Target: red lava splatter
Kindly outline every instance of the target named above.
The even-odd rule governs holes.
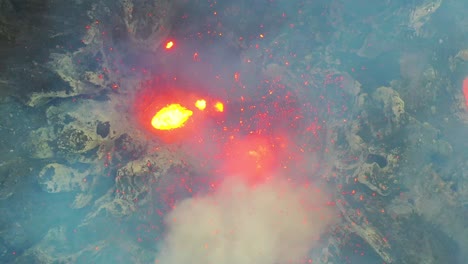
[[[465,100],[465,104],[468,111],[468,77],[466,77],[463,81],[463,93]]]

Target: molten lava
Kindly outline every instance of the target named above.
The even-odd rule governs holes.
[[[220,102],[216,102],[214,106],[215,110],[218,112],[224,112],[224,104]]]
[[[200,110],[203,111],[206,107],[206,100],[202,99],[200,99],[195,102],[195,106]]]
[[[151,125],[155,128],[159,130],[170,130],[182,127],[185,123],[193,114],[193,112],[179,104],[170,104],[159,111],[154,115],[151,121]]]
[[[170,49],[174,46],[174,42],[172,41],[168,41],[165,46],[165,47],[168,51]]]
[[[198,139],[204,136],[202,133],[207,124],[223,120],[226,109],[222,112],[216,110],[216,103],[224,104],[222,100],[211,98],[204,94],[198,94],[189,86],[185,87],[173,80],[163,80],[155,79],[142,84],[142,86],[136,93],[132,111],[139,127],[144,131],[146,136],[158,138],[166,143],[177,143]],[[214,137],[213,133],[210,137]]]

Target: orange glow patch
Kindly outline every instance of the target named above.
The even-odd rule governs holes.
[[[195,107],[202,111],[206,109],[206,100],[202,99],[200,99],[195,102]]]
[[[228,142],[224,150],[225,160],[226,161],[224,165],[221,169],[223,173],[237,177],[240,177],[250,184],[256,184],[264,181],[275,165],[275,161],[274,148],[268,139],[257,135],[251,135],[239,140],[233,139],[232,141]]]
[[[466,77],[463,82],[463,93],[465,100],[465,104],[468,111],[468,77]]]
[[[174,46],[174,42],[172,41],[168,41],[165,46],[166,49],[170,49]]]
[[[250,150],[247,152],[250,157],[251,158],[255,160],[255,169],[262,169],[264,166],[269,164],[264,164],[264,162],[268,156],[269,154],[269,150],[266,146],[260,145],[255,147],[254,147]]]
[[[159,111],[154,115],[151,121],[151,125],[155,128],[159,130],[170,130],[184,126],[185,122],[192,116],[193,112],[179,104],[170,104]]]
[[[219,102],[216,102],[214,106],[216,111],[219,112],[224,112],[224,104],[218,101]]]

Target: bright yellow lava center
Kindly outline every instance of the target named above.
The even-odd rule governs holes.
[[[215,106],[216,111],[221,112],[225,111],[224,110],[224,106],[223,103],[219,102],[217,102],[216,101]]]
[[[151,123],[153,127],[159,130],[169,130],[177,128],[184,126],[185,122],[192,116],[193,112],[179,104],[171,104],[161,109],[161,110],[156,113],[152,119]]]
[[[206,107],[206,101],[202,99],[199,99],[201,100],[197,100],[195,103],[195,105],[199,110],[203,111]]]

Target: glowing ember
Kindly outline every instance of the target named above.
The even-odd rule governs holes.
[[[220,102],[216,102],[214,106],[216,111],[219,112],[223,112],[224,110],[224,104]]]
[[[166,49],[170,49],[174,46],[174,42],[172,41],[168,41],[165,46]]]
[[[195,103],[195,105],[199,110],[203,111],[206,107],[206,100],[202,99],[199,99],[201,100],[197,100]]]
[[[184,126],[185,122],[192,116],[193,112],[190,110],[184,107],[179,104],[170,104],[162,109],[154,115],[151,121],[153,127],[159,130],[170,130]]]

